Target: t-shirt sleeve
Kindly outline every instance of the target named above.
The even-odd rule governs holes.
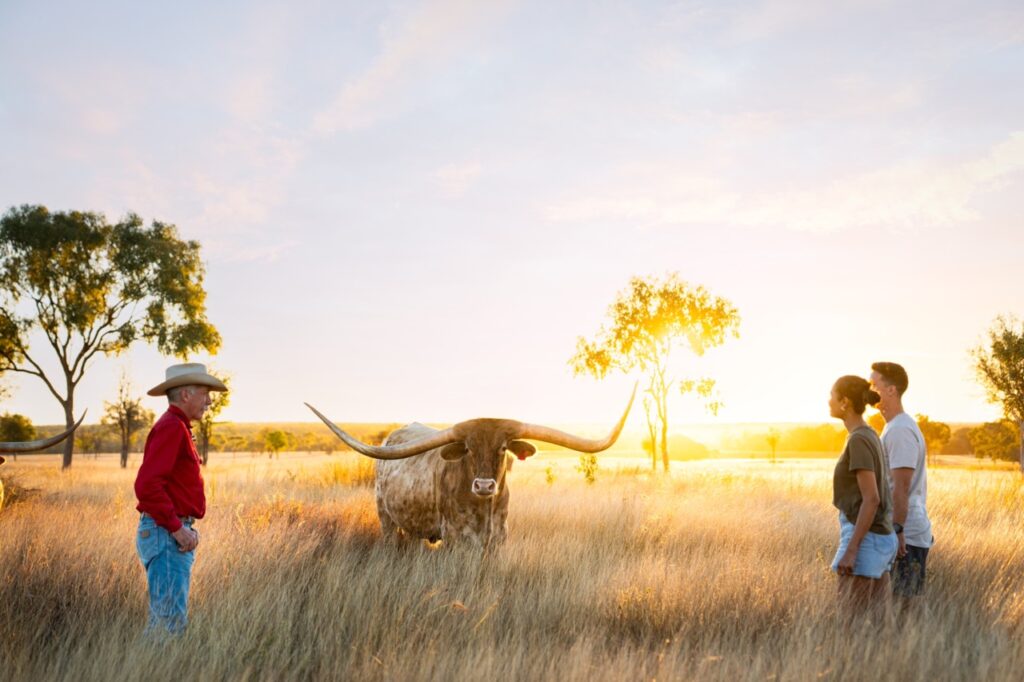
[[[915,469],[918,464],[918,456],[920,444],[916,435],[911,428],[897,428],[886,434],[885,446],[890,468],[908,468]]]
[[[849,471],[862,470],[860,469],[875,471],[876,467],[874,454],[869,443],[865,438],[859,437],[853,437],[849,444]]]

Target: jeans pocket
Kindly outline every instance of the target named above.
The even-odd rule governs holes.
[[[136,535],[136,548],[143,566],[147,567],[152,560],[163,551],[166,541],[167,531],[164,529],[152,523],[141,523]]]

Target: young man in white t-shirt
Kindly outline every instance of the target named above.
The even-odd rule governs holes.
[[[899,544],[896,561],[891,572],[894,595],[905,597],[919,596],[923,593],[927,555],[933,543],[931,526],[926,509],[927,488],[926,447],[923,436],[915,420],[903,410],[902,397],[909,383],[905,369],[896,363],[879,362],[872,364],[871,385],[881,397],[878,408],[887,423],[881,436],[891,473],[890,480],[893,496],[893,522]]]

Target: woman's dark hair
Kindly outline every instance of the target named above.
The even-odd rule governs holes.
[[[847,375],[839,378],[835,383],[834,388],[838,396],[846,398],[851,402],[854,412],[859,415],[863,414],[867,405],[876,405],[880,400],[880,395],[870,388],[869,382],[863,378],[855,375]]]

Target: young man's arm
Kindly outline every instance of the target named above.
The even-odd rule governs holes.
[[[886,447],[893,483],[893,521],[901,527],[905,524],[909,509],[909,493],[912,480],[917,465],[918,453],[918,445],[916,437],[910,429],[901,428],[889,434]],[[897,537],[899,541],[898,556],[902,557],[906,554],[905,539],[903,532],[898,532]]]
[[[906,546],[904,533],[901,527],[905,524],[909,506],[909,491],[914,471],[912,468],[901,467],[892,469],[893,486],[893,514],[894,524],[899,524],[900,529],[897,535],[899,545],[897,554],[901,559],[906,553]]]

